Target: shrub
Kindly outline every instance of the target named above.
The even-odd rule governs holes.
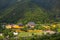
[[[4,36],[0,36],[0,40],[3,40],[4,38]]]

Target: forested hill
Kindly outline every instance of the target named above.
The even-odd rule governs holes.
[[[25,22],[33,21],[37,23],[42,23],[54,21],[52,22],[56,21],[55,22],[57,21],[58,23],[60,20],[60,8],[59,10],[60,7],[59,6],[60,2],[59,4],[60,1],[58,0],[48,0],[50,1],[46,0],[4,0],[6,1],[2,0],[4,1],[1,0],[0,6],[1,4],[0,9],[1,9],[0,14],[0,23],[13,23],[22,22],[27,23]],[[3,8],[4,11],[2,11]]]

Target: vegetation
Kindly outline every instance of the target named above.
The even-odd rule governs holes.
[[[43,4],[40,3],[38,1],[40,0],[37,1],[36,3],[36,0],[34,0],[32,1],[32,0],[23,0],[18,2],[16,2],[16,0],[15,1],[13,1],[12,5],[10,7],[8,7],[3,11],[0,12],[0,14],[1,16],[0,16],[0,23],[19,23],[20,22],[24,23],[24,24],[30,21],[33,21],[37,23],[51,23],[51,22],[59,22],[60,21],[60,16],[59,16],[60,14],[59,14],[59,11],[60,9],[59,9],[59,6],[57,5],[57,8],[56,5],[53,4],[59,4],[59,1],[56,0],[56,1],[54,0],[52,1],[52,3],[50,3],[50,1],[48,3],[47,0],[46,0],[46,2],[44,2],[44,0],[43,1],[41,0],[42,1],[42,3],[45,3],[45,5],[47,4],[50,4],[46,6],[46,7],[48,6],[48,10],[50,6],[53,6],[51,7],[51,10],[47,11],[47,8],[46,9],[44,8],[45,6],[44,7],[41,7]],[[3,0],[4,2],[7,2]],[[54,2],[57,2],[57,3],[54,3]],[[13,5],[13,3],[15,4]],[[40,4],[42,5],[40,6]],[[53,9],[52,7],[54,7]],[[9,1],[9,0],[8,0]],[[38,2],[38,3],[37,3]],[[39,3],[39,4],[38,3]],[[58,10],[58,11],[57,11]]]
[[[36,25],[33,29],[28,27],[29,26],[25,26],[21,29],[18,30],[21,32],[13,31],[15,29],[10,28],[12,29],[5,29],[7,28],[3,29],[2,33],[4,34],[2,36],[0,33],[0,39],[3,40],[3,39],[6,40],[4,39],[11,40],[38,40],[36,39],[41,40],[56,40],[60,39],[60,28],[59,24],[48,24],[50,25],[46,24],[39,24],[41,25]],[[18,34],[19,35],[15,35],[12,33],[17,32]],[[51,32],[52,31],[57,33],[54,33],[50,34]],[[46,33],[46,31],[49,31],[50,29],[50,32]],[[15,30],[17,30],[16,28]],[[53,28],[53,29],[52,30],[52,28]],[[8,38],[7,39],[7,37],[8,37]]]
[[[0,40],[60,40],[60,5],[59,7],[60,1],[58,0],[0,0]],[[31,22],[37,23],[35,25],[31,25],[26,23]],[[20,27],[18,24],[20,23],[24,24],[24,25]],[[7,25],[7,29],[6,27]]]

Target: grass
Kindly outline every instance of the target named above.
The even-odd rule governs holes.
[[[21,37],[32,37],[34,35],[40,35],[40,36],[44,34],[41,32],[21,32],[21,34],[20,32],[18,36]]]
[[[28,32],[21,32],[21,34],[20,32],[18,36],[21,37],[27,37],[32,36],[32,33]]]

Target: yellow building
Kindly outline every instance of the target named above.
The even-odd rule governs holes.
[[[12,31],[19,32],[23,32],[23,31],[19,29],[24,28],[23,26],[15,25],[6,25],[6,29],[11,29]]]
[[[6,25],[6,28],[9,29],[13,28],[14,29],[25,28],[23,26],[15,25]]]
[[[12,28],[18,28],[16,29],[21,28],[17,25],[13,25]]]

